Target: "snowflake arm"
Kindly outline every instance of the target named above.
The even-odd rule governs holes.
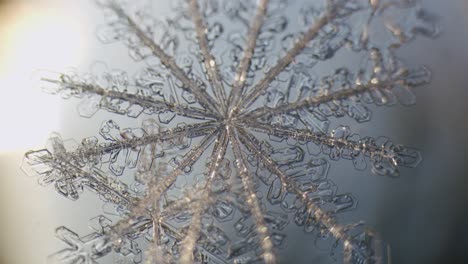
[[[125,21],[130,29],[146,47],[150,49],[153,55],[160,59],[161,63],[169,69],[170,69],[173,75],[184,84],[183,88],[192,93],[198,100],[200,104],[213,114],[219,113],[216,101],[203,89],[186,75],[184,71],[177,65],[173,57],[169,56],[163,49],[150,38],[147,35],[144,30],[140,28],[130,16],[126,14],[124,10],[113,1],[109,0],[109,3],[104,7],[107,7],[114,11],[117,15],[119,17]]]
[[[54,155],[46,149],[42,150],[28,152],[25,156],[27,166],[35,173],[41,175],[40,184],[47,185],[53,183],[58,193],[72,200],[77,200],[79,197],[79,190],[86,186],[100,195],[101,198],[105,201],[126,205],[134,198],[131,194],[126,184],[117,180],[107,176],[104,172],[96,168],[89,170],[82,168],[75,163],[76,161],[74,157],[69,158],[58,155]]]
[[[212,184],[221,165],[221,161],[225,158],[225,154],[229,143],[227,134],[223,130],[219,135],[210,158],[210,165],[206,174],[207,176],[206,182],[204,188],[200,190],[201,194],[199,200],[192,205],[192,210],[193,214],[190,226],[187,232],[186,237],[182,243],[182,250],[180,262],[183,264],[188,264],[193,263],[193,250],[196,246],[196,243],[200,235],[202,224],[201,220],[204,212],[209,205],[213,202],[210,198],[212,194]]]
[[[244,88],[247,77],[247,73],[249,69],[257,42],[258,37],[260,34],[260,30],[263,24],[266,13],[269,0],[262,0],[258,3],[255,16],[251,22],[248,33],[247,38],[247,43],[244,49],[242,59],[240,60],[234,80],[234,83],[230,92],[228,101],[230,106],[237,105],[239,98],[243,93]],[[233,114],[229,113],[231,115]]]
[[[234,155],[236,163],[238,170],[239,177],[241,178],[242,183],[245,193],[246,201],[253,218],[255,222],[255,228],[260,241],[261,247],[263,252],[262,255],[263,260],[268,264],[272,264],[276,263],[276,258],[273,252],[273,244],[270,237],[268,233],[268,228],[265,222],[264,215],[260,206],[259,200],[256,194],[255,195],[255,190],[251,176],[247,167],[245,158],[242,153],[237,136],[235,131],[230,132],[229,129],[231,128],[227,128],[229,133],[233,133],[230,136]]]
[[[215,59],[212,54],[211,55],[206,35],[207,29],[206,25],[204,23],[203,18],[200,12],[200,8],[196,0],[187,0],[189,3],[191,16],[194,24],[195,24],[195,30],[198,43],[201,52],[203,57],[203,62],[207,72],[210,83],[216,98],[220,106],[220,110],[223,114],[226,110],[226,93],[223,86],[221,77],[219,73],[219,69]]]
[[[255,143],[260,142],[253,135],[242,129],[238,128],[239,139],[251,153],[253,153],[266,168],[280,179],[282,184],[282,192],[288,191],[294,193],[303,203],[308,214],[318,226],[322,226],[337,240],[342,242],[344,244],[345,252],[345,259],[353,258],[358,263],[381,263],[382,260],[376,258],[374,248],[361,248],[356,240],[346,232],[351,228],[340,224],[339,224],[331,213],[324,210],[319,206],[315,200],[309,197],[307,191],[304,191],[282,171],[278,164],[261,150],[261,146]]]
[[[209,118],[216,119],[218,116],[204,110],[189,106],[181,105],[171,101],[165,100],[165,101],[157,99],[150,95],[145,94],[142,89],[133,94],[127,90],[121,91],[102,87],[95,83],[88,83],[84,81],[74,80],[65,74],[60,74],[57,78],[53,79],[45,78],[41,78],[41,81],[46,82],[50,92],[84,96],[85,99],[78,109],[81,115],[85,117],[89,117],[93,115],[98,108],[120,113],[125,113],[131,117],[137,117],[143,110],[148,109],[158,113],[169,111],[187,117],[197,119],[204,119]],[[110,104],[117,101],[122,105],[127,104],[127,108],[117,110]],[[49,85],[56,85],[53,88]]]
[[[143,147],[162,142],[178,142],[181,137],[190,137],[213,133],[217,130],[213,128],[214,122],[209,122],[178,127],[155,134],[141,134],[137,137],[132,130],[120,131],[113,121],[103,123],[101,134],[112,142],[98,144],[96,138],[89,138],[84,140],[82,145],[73,151],[67,151],[62,140],[57,136],[50,138],[50,150],[46,149],[35,151],[31,151],[25,154],[25,163],[23,168],[41,176],[40,180],[43,185],[54,183],[58,192],[68,198],[74,200],[78,199],[79,195],[78,190],[86,186],[99,193],[104,200],[113,202],[117,204],[128,203],[124,200],[131,198],[126,185],[119,181],[111,178],[97,168],[87,169],[86,165],[99,163],[106,156],[112,156],[109,166],[112,172],[118,175],[122,173],[124,168],[116,163],[121,155],[126,159],[125,163],[134,168],[138,162],[140,152]]]
[[[293,62],[296,56],[300,54],[302,50],[306,47],[306,45],[316,37],[317,37],[321,29],[329,23],[329,21],[333,19],[337,11],[338,6],[332,6],[332,8],[326,10],[313,24],[304,34],[303,36],[299,38],[291,49],[287,51],[285,55],[277,61],[277,63],[267,71],[262,79],[242,98],[240,102],[236,107],[237,108],[242,106],[245,110],[268,88],[270,83],[275,80],[275,79],[289,64]]]
[[[329,135],[311,131],[307,129],[298,129],[276,125],[266,125],[258,123],[246,122],[245,125],[253,130],[275,136],[281,138],[293,138],[302,142],[309,142],[314,144],[332,159],[336,160],[340,158],[352,159],[356,168],[361,169],[365,168],[364,156],[368,157],[372,164],[372,171],[378,175],[399,176],[399,171],[398,167],[414,167],[418,165],[422,159],[420,154],[417,150],[390,142],[385,137],[378,140],[369,137],[361,138],[355,134],[351,134],[348,127],[342,126],[332,131]]]
[[[255,109],[245,114],[245,118],[250,119],[267,117],[265,116],[269,115],[273,116],[283,114],[287,114],[298,110],[317,107],[323,104],[337,102],[336,105],[345,105],[360,101],[373,102],[377,104],[391,103],[391,100],[385,100],[386,97],[397,97],[402,104],[409,105],[414,103],[414,96],[410,90],[428,83],[430,73],[424,68],[412,71],[406,70],[401,70],[398,75],[390,77],[384,80],[373,79],[366,83],[360,83],[357,81],[355,87],[345,86],[340,90],[330,92],[326,90],[321,94],[308,97],[289,104],[285,104],[272,108],[263,106]],[[375,100],[369,100],[366,98],[375,98]],[[419,76],[414,76],[415,72]]]
[[[159,209],[159,203],[161,196],[174,182],[179,176],[185,173],[185,169],[195,164],[206,149],[212,142],[216,134],[217,130],[216,130],[211,133],[202,139],[200,143],[189,151],[184,157],[184,158],[172,172],[159,181],[158,182],[159,177],[152,177],[148,184],[148,193],[133,206],[129,209],[133,218],[147,214],[147,208],[152,208],[151,213],[153,219],[159,219],[160,210]],[[120,221],[115,227],[115,234],[121,234],[126,232],[120,232],[126,230],[132,225],[128,218]]]

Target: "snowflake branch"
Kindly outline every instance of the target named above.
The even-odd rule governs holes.
[[[209,134],[216,130],[217,123],[211,121],[207,122],[177,127],[155,134],[141,136],[143,137],[124,138],[115,141],[115,142],[100,144],[94,147],[88,148],[80,148],[73,152],[64,153],[62,158],[70,161],[74,161],[76,164],[83,163],[87,160],[89,161],[107,154],[109,154],[117,150],[128,149],[132,149],[160,142],[175,141],[182,137],[187,137],[191,138]]]
[[[195,25],[195,30],[199,47],[201,51],[203,58],[203,62],[205,67],[214,93],[218,101],[221,108],[222,112],[226,112],[226,93],[223,86],[221,77],[219,73],[219,69],[216,63],[215,58],[211,55],[206,35],[207,31],[207,27],[204,23],[197,0],[187,0],[189,3],[191,16],[193,21]]]
[[[343,242],[344,254],[344,261],[349,264],[354,258],[364,263],[383,263],[384,259],[379,248],[379,244],[372,241],[360,241],[347,233],[357,224],[344,226],[338,223],[334,215],[321,208],[316,200],[310,197],[306,191],[301,190],[299,186],[286,174],[272,158],[263,152],[258,139],[253,135],[241,128],[238,128],[240,141],[247,149],[251,153],[264,165],[266,169],[279,178],[286,191],[293,193],[302,201],[310,218],[319,225],[322,225],[338,241]]]
[[[263,213],[260,207],[259,200],[256,195],[251,176],[248,169],[246,165],[247,163],[240,147],[237,137],[236,132],[232,131],[230,135],[230,139],[234,154],[238,172],[242,182],[242,184],[246,193],[245,195],[247,204],[248,205],[254,220],[256,224],[255,226],[261,245],[263,252],[263,258],[266,263],[276,263],[276,258],[273,252],[273,244],[269,235],[268,234],[268,228],[265,222]]]
[[[401,145],[396,145],[388,141],[379,146],[375,139],[371,138],[360,139],[351,135],[335,136],[333,131],[331,135],[314,132],[307,129],[298,129],[276,125],[265,125],[260,123],[246,122],[242,126],[247,127],[259,132],[282,138],[293,138],[299,141],[306,142],[312,142],[322,148],[330,148],[330,156],[335,159],[341,157],[351,159],[356,159],[360,158],[361,154],[368,157],[371,161],[373,166],[372,171],[380,175],[397,176],[399,175],[398,167],[402,166],[407,167],[415,167],[422,159],[419,152],[410,148],[405,147]]]
[[[150,49],[154,56],[160,59],[161,63],[169,69],[175,77],[181,81],[184,85],[183,89],[184,89],[193,94],[198,100],[201,105],[208,110],[213,114],[219,113],[218,109],[216,105],[216,101],[203,89],[187,76],[183,70],[177,65],[173,57],[170,56],[158,45],[149,37],[146,34],[133,20],[130,16],[126,14],[122,8],[112,1],[109,4],[109,8],[111,8],[116,14],[127,22],[129,27],[136,35],[140,39],[142,43]]]
[[[62,195],[70,199],[75,200],[79,198],[78,190],[85,186],[99,194],[103,200],[117,204],[127,205],[135,199],[130,192],[126,184],[116,179],[109,177],[102,171],[94,167],[89,170],[79,166],[74,160],[62,155],[53,155],[50,151],[45,150],[31,151],[25,154],[25,161],[30,168],[42,178],[40,179],[43,184],[49,184],[54,183],[57,191]]]
[[[359,96],[365,93],[373,90],[384,89],[390,89],[394,85],[399,83],[392,81],[387,81],[376,84],[370,83],[363,85],[359,85],[352,89],[346,89],[326,94],[311,97],[292,103],[281,105],[277,107],[273,108],[264,107],[257,108],[248,113],[244,114],[245,118],[249,119],[260,118],[269,115],[287,114],[293,111],[298,110],[302,108],[314,107],[331,102],[345,100],[355,96]]]
[[[117,100],[121,100],[129,103],[129,108],[134,105],[140,105],[142,108],[151,109],[156,112],[170,111],[183,116],[196,119],[206,119],[208,118],[219,119],[219,116],[201,109],[185,105],[180,105],[176,103],[165,100],[159,100],[155,99],[150,96],[147,96],[136,93],[130,93],[107,89],[103,88],[96,84],[90,84],[82,82],[76,82],[62,78],[59,80],[41,78],[41,81],[43,81],[59,85],[59,87],[53,92],[68,91],[73,94],[84,94],[101,96],[101,101],[104,99]],[[97,107],[105,109],[106,105],[99,104]]]
[[[381,93],[384,98],[386,92],[397,94],[401,97],[408,96],[413,96],[410,90],[427,83],[427,79],[430,74],[424,67],[417,71],[420,75],[419,77],[411,76],[413,72],[402,69],[393,76],[391,76],[384,80],[379,80],[373,77],[368,83],[363,83],[357,82],[354,88],[349,88],[336,91],[329,93],[325,90],[323,94],[309,97],[292,103],[285,104],[272,108],[264,106],[255,109],[249,112],[243,113],[240,117],[251,119],[261,118],[270,115],[286,114],[304,108],[318,107],[319,105],[337,101],[355,100],[359,100],[360,97],[368,93]],[[401,100],[405,100],[407,98],[401,98]]]
[[[246,46],[243,52],[243,56],[239,64],[234,81],[234,83],[229,96],[228,102],[229,106],[237,105],[239,98],[242,94],[247,77],[247,73],[249,69],[252,59],[254,51],[260,31],[261,27],[262,27],[268,4],[269,0],[262,0],[258,3],[255,16],[251,22],[248,33]],[[231,110],[232,114],[234,112]]]
[[[362,250],[352,237],[346,233],[347,227],[342,225],[337,222],[333,215],[324,210],[312,199],[308,196],[307,192],[302,191],[280,168],[278,164],[262,151],[257,138],[251,134],[240,128],[239,129],[239,139],[252,154],[256,156],[259,160],[270,172],[279,177],[282,183],[289,191],[294,193],[304,204],[308,212],[314,219],[318,223],[322,225],[332,234],[334,238],[341,241],[349,252],[356,251],[361,252],[366,250],[366,248]],[[372,255],[372,253],[364,252],[364,254]],[[368,256],[364,255],[365,259],[369,258]],[[371,251],[373,249],[367,249]]]
[[[151,144],[178,139],[181,136],[198,136],[216,132],[214,121],[199,124],[189,125],[182,127],[178,127],[152,135],[146,135],[139,137],[117,140],[110,143],[105,143],[93,146],[83,146],[72,152],[66,152],[62,141],[57,140],[53,141],[53,149],[60,150],[53,153],[46,149],[35,151],[30,151],[25,154],[25,161],[28,168],[23,168],[41,176],[41,181],[45,184],[54,183],[56,188],[59,193],[73,200],[79,199],[77,189],[84,185],[89,187],[106,199],[118,204],[122,197],[123,193],[127,193],[127,188],[125,184],[115,181],[108,177],[101,171],[95,168],[89,171],[85,170],[86,164],[93,164],[99,162],[100,157],[125,149],[134,149]],[[110,186],[118,188],[124,188],[119,191],[108,189]]]
[[[236,108],[242,107],[246,109],[263,93],[274,80],[289,64],[293,62],[295,58],[307,45],[311,41],[316,38],[320,31],[328,22],[334,18],[335,9],[328,10],[319,18],[316,21],[295,44],[282,58],[278,60],[276,64],[266,72],[264,77],[244,96],[236,106]]]
[[[213,202],[209,198],[212,193],[211,185],[221,165],[221,161],[224,159],[229,141],[227,135],[223,130],[220,134],[215,144],[210,160],[211,164],[208,170],[208,174],[207,181],[201,193],[201,197],[192,207],[193,214],[191,223],[185,239],[182,243],[182,250],[180,263],[185,264],[193,263],[193,250],[195,247],[201,231],[202,224],[201,222],[202,216],[208,205],[209,205]]]
[[[148,207],[154,221],[160,221],[159,213],[159,202],[162,194],[173,184],[177,177],[185,173],[183,169],[194,165],[212,142],[218,130],[215,130],[208,135],[196,146],[184,155],[184,158],[172,172],[158,182],[159,177],[153,177],[149,182],[147,187],[148,189],[148,194],[139,200],[133,207],[129,208],[130,214],[133,217],[144,215],[148,213]],[[125,231],[132,225],[128,218],[120,221],[114,226],[116,234],[125,234]],[[157,226],[154,222],[153,226]],[[154,238],[158,238],[157,234]]]

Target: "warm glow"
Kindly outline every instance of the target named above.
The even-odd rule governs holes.
[[[34,71],[41,69],[61,70],[71,65],[79,65],[83,57],[84,51],[84,34],[76,17],[67,16],[56,9],[49,9],[41,7],[37,2],[19,5],[14,5],[2,10],[0,17],[0,85],[1,89],[0,102],[0,119],[2,123],[2,128],[0,134],[0,152],[28,148],[43,143],[50,131],[58,127],[59,107],[57,103],[57,97],[45,94],[36,86],[32,85],[31,76]]]

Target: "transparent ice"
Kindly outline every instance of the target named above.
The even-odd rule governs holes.
[[[104,213],[90,220],[91,233],[82,236],[65,227],[57,227],[57,237],[67,245],[64,249],[50,256],[50,261],[58,263],[98,263],[105,255],[116,254],[120,263],[278,263],[278,255],[288,239],[286,225],[296,225],[316,238],[309,248],[324,248],[329,251],[330,259],[345,263],[389,263],[388,246],[376,233],[361,223],[342,223],[338,216],[356,207],[357,200],[351,193],[337,193],[337,187],[327,175],[334,160],[347,159],[359,170],[370,169],[374,174],[392,177],[399,177],[399,167],[416,167],[422,159],[418,150],[395,143],[384,137],[373,138],[354,133],[349,126],[330,127],[332,120],[348,118],[360,123],[371,120],[370,105],[411,105],[416,101],[412,89],[430,82],[430,71],[424,67],[408,68],[396,55],[396,50],[418,36],[435,37],[439,30],[433,15],[424,10],[417,0],[323,0],[306,3],[295,0],[191,0],[174,1],[172,17],[154,18],[151,11],[158,5],[149,1],[97,0],[97,6],[103,10],[107,24],[98,28],[97,36],[104,43],[120,41],[128,47],[130,57],[147,65],[133,76],[124,71],[110,69],[104,64],[95,62],[89,73],[44,73],[41,77],[42,87],[49,92],[67,98],[74,97],[82,99],[77,108],[82,117],[92,117],[99,109],[134,118],[148,116],[139,128],[122,128],[113,120],[104,120],[97,137],[86,138],[79,144],[53,133],[45,149],[26,152],[23,168],[27,173],[37,175],[41,185],[54,184],[57,193],[76,201],[85,190],[94,192],[104,203]],[[360,58],[359,65],[342,65],[328,72],[323,71],[341,53],[349,53]]]

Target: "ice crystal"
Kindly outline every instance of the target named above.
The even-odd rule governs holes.
[[[99,132],[104,142],[95,137],[85,138],[80,146],[53,133],[46,148],[26,153],[23,167],[28,173],[39,174],[40,184],[53,184],[58,193],[75,201],[85,189],[95,192],[104,202],[107,211],[91,220],[92,233],[82,237],[65,227],[57,228],[57,236],[68,245],[49,259],[61,263],[93,263],[113,252],[121,257],[122,263],[237,263],[278,263],[278,251],[287,240],[285,227],[291,223],[312,234],[345,263],[388,263],[387,246],[374,232],[358,224],[341,224],[336,216],[356,207],[356,199],[349,193],[338,194],[336,186],[327,176],[331,160],[348,159],[361,171],[369,164],[372,172],[379,175],[398,176],[400,167],[414,167],[422,160],[417,150],[391,142],[386,138],[360,137],[345,126],[329,129],[331,119],[348,117],[360,123],[371,120],[369,105],[413,104],[415,100],[411,89],[429,82],[430,74],[425,67],[409,69],[394,55],[397,49],[418,35],[433,37],[439,32],[433,17],[412,0],[323,0],[306,3],[290,0],[202,0],[174,1],[172,17],[160,20],[153,17],[153,4],[143,1],[99,0],[96,5],[104,10],[108,25],[98,28],[97,37],[104,43],[120,41],[127,45],[132,59],[145,61],[147,66],[132,78],[122,70],[110,70],[101,64],[95,64],[89,74],[64,73],[43,75],[41,79],[47,91],[61,96],[83,98],[77,109],[81,116],[90,117],[100,109],[134,118],[144,115],[156,118],[145,120],[139,128],[121,128],[112,120],[104,121]],[[358,67],[342,65],[327,73],[323,72],[340,53],[351,53],[362,59]]]

